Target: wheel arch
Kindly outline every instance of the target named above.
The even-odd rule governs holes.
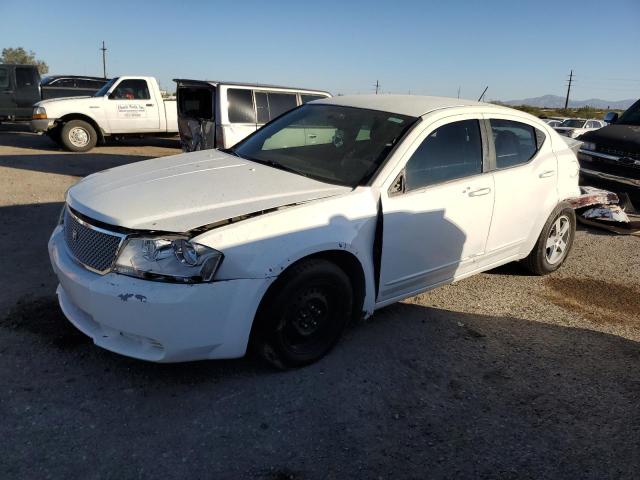
[[[59,118],[57,123],[61,126],[66,123],[73,120],[79,120],[84,121],[88,123],[93,127],[96,132],[98,136],[98,141],[103,142],[104,140],[104,133],[98,123],[91,117],[87,115],[79,113],[72,113],[63,116]]]

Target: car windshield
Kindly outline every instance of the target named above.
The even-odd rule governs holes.
[[[640,125],[640,101],[637,101],[623,113],[617,123],[620,124],[636,125]]]
[[[584,125],[586,121],[585,120],[571,119],[567,119],[562,122],[561,127],[579,128],[583,128]]]
[[[96,97],[101,97],[107,94],[107,93],[113,84],[117,81],[119,77],[117,77],[112,79],[102,86],[93,96]]]
[[[354,187],[366,183],[385,160],[391,150],[415,122],[416,118],[392,113],[342,106],[315,104],[306,104],[283,115],[265,126],[230,150],[234,154],[246,159],[292,172],[324,182]]]

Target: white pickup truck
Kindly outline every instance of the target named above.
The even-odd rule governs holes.
[[[47,133],[51,138],[69,151],[82,152],[90,150],[99,142],[109,136],[174,134],[178,132],[176,100],[164,100],[156,79],[152,77],[136,76],[123,76],[114,78],[106,84],[91,97],[56,98],[40,101],[34,105],[31,126],[33,131]]]

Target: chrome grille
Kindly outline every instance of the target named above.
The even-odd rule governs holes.
[[[634,152],[617,149],[612,147],[606,146],[597,145],[597,151],[610,155],[616,156],[624,158],[630,158],[636,160],[640,160],[640,152]]]
[[[109,271],[115,261],[119,247],[125,236],[125,235],[98,228],[83,221],[77,217],[66,207],[64,217],[64,232],[65,242],[70,253],[78,262],[90,270],[99,273],[105,273]]]

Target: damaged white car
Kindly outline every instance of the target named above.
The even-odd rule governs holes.
[[[575,214],[565,200],[579,194],[577,158],[553,129],[530,115],[503,107],[455,99],[410,96],[372,95],[317,100],[286,113],[227,151],[208,150],[139,162],[91,175],[68,190],[66,204],[49,243],[51,261],[60,283],[57,291],[61,308],[70,321],[102,348],[140,359],[163,362],[242,357],[251,343],[272,363],[287,367],[309,364],[330,351],[350,319],[371,315],[376,309],[426,290],[519,259],[538,275],[556,270],[566,258],[575,236]]]

